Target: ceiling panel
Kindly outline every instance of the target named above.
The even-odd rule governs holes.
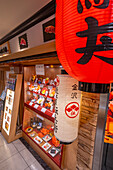
[[[0,27],[0,39],[2,38],[11,31],[19,25],[30,17],[34,14],[40,9],[52,0],[3,0],[1,1],[0,2],[0,24],[1,22]]]

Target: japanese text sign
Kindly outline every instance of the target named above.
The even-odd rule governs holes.
[[[113,0],[56,0],[56,47],[59,59],[65,70],[72,76],[78,80],[83,82],[94,83],[110,83],[111,80],[113,80],[112,71],[113,73],[113,16],[112,18],[113,12]]]
[[[56,89],[56,95],[55,112],[55,117],[54,130],[54,134],[56,137],[58,139],[64,143],[68,143],[72,142],[76,139],[78,135],[78,131],[79,115],[80,109],[81,93],[78,89],[78,81],[68,75],[58,75],[57,78],[58,83]]]

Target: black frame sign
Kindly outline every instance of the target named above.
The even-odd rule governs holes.
[[[43,34],[44,42],[49,41],[55,39],[55,18],[47,22],[42,25],[43,29]]]
[[[20,49],[23,49],[28,47],[28,45],[27,34],[26,33],[24,34],[17,39],[19,39],[19,43]]]
[[[7,55],[11,53],[9,42],[7,40],[7,42],[1,45],[0,46],[0,56],[3,56]]]

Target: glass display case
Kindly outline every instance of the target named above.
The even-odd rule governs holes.
[[[33,75],[33,70],[26,79],[26,77],[25,76],[24,87],[24,114],[23,127],[23,131],[41,150],[59,167],[61,167],[62,154],[62,150],[63,146],[56,138],[54,135],[54,125],[55,113],[55,109],[56,91],[55,93],[56,87],[56,70],[53,76],[52,74],[52,78],[48,76],[47,77],[45,76]],[[46,68],[47,68],[45,65],[45,71],[47,71]],[[60,71],[61,69],[58,65],[57,70],[59,67]],[[28,68],[24,69],[28,71]],[[51,73],[51,68],[50,71]]]

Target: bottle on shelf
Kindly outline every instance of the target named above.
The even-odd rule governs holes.
[[[30,118],[30,125],[32,128],[33,122],[33,118]]]
[[[37,126],[36,118],[34,116],[34,122],[33,120],[32,128],[36,128]]]

